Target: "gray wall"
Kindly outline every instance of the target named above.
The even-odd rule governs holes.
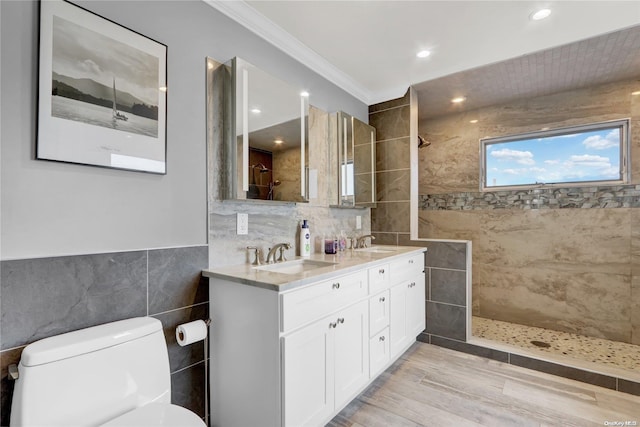
[[[163,176],[34,160],[36,129],[38,3],[30,1],[0,1],[1,158],[0,163],[0,246],[2,338],[0,345],[1,375],[1,425],[8,425],[12,384],[5,380],[7,365],[18,361],[24,346],[35,340],[84,327],[129,317],[151,315],[162,320],[170,353],[173,402],[190,408],[204,417],[205,363],[202,344],[183,349],[175,346],[174,329],[177,324],[208,316],[207,288],[200,280],[200,271],[207,266],[207,180],[205,92],[205,56],[225,61],[237,55],[277,76],[309,89],[313,104],[328,111],[343,110],[366,120],[367,106],[200,1],[100,1],[78,2],[81,6],[168,46],[167,176]]]
[[[27,1],[3,1],[1,33],[2,146],[1,217],[2,239],[0,253],[1,259],[14,259],[206,244],[207,234],[206,219],[205,56],[224,61],[238,55],[275,75],[309,89],[312,103],[327,111],[343,110],[360,117],[367,117],[366,106],[250,32],[200,1],[157,1],[79,2],[83,7],[167,45],[168,61],[167,175],[163,176],[33,160],[36,132],[38,3]]]

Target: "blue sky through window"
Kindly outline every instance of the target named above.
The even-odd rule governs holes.
[[[616,126],[603,129],[582,131],[564,135],[546,136],[507,142],[488,143],[484,145],[486,178],[485,187],[508,186],[542,183],[553,183],[591,181],[609,181],[621,179],[620,161],[621,157],[621,126]]]

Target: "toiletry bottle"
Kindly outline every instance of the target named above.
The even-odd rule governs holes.
[[[303,220],[303,223],[301,227],[300,234],[300,256],[307,257],[311,255],[311,240],[310,229],[307,220]]]
[[[338,246],[340,251],[344,251],[345,250],[347,246],[346,237],[344,230],[341,230],[341,232],[339,238],[339,242]]]

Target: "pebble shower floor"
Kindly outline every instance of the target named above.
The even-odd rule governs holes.
[[[640,346],[636,345],[562,332],[541,328],[482,318],[474,316],[472,322],[473,336],[520,347],[540,352],[570,357],[579,360],[601,364],[636,372],[640,372]],[[549,344],[548,348],[533,344],[532,341],[544,342]]]

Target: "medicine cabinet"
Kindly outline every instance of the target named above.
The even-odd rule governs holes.
[[[308,96],[299,89],[271,75],[246,61],[236,57],[225,64],[224,89],[224,153],[226,180],[223,193],[226,199],[247,200],[265,200],[295,202],[305,202],[308,198]]]

